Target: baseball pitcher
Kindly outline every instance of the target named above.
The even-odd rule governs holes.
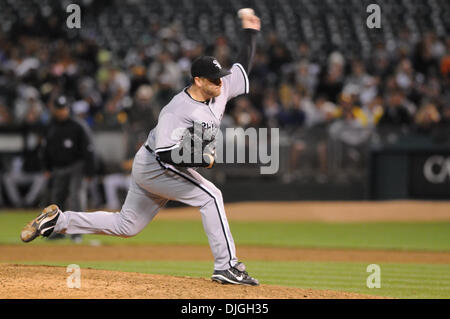
[[[194,61],[191,67],[192,83],[180,92],[161,110],[156,127],[151,130],[145,143],[136,154],[133,162],[131,184],[120,213],[100,212],[91,213],[68,211],[62,211],[54,204],[46,207],[40,215],[25,226],[21,233],[21,239],[25,242],[29,242],[40,235],[46,237],[53,233],[74,234],[101,234],[125,237],[135,236],[151,221],[168,200],[178,201],[200,209],[203,224],[214,258],[214,269],[212,280],[222,283],[226,283],[257,286],[260,282],[248,275],[244,264],[237,259],[234,243],[225,212],[224,204],[221,192],[215,185],[203,177],[195,169],[199,167],[213,168],[214,162],[214,136],[218,129],[228,101],[235,97],[249,92],[249,83],[248,78],[255,49],[256,37],[260,29],[260,20],[250,8],[238,11],[242,24],[242,44],[235,64],[228,70],[224,69],[214,57],[204,56]],[[208,138],[201,140],[200,151],[193,150],[189,153],[186,145],[193,141],[196,146],[195,126],[201,127],[202,133],[208,132]]]

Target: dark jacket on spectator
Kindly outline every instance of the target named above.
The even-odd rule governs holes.
[[[379,122],[379,125],[390,125],[409,124],[412,122],[412,118],[408,111],[408,110],[403,107],[399,106],[400,107],[388,107]]]
[[[61,122],[60,121],[52,120],[46,131],[45,138],[45,143],[43,155],[44,165],[47,170],[52,170],[56,168],[61,168],[69,166],[80,161],[84,161],[85,172],[87,176],[92,176],[95,172],[93,145],[90,137],[87,131],[87,127],[76,120],[70,118]]]

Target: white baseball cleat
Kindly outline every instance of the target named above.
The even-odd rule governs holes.
[[[29,242],[33,240],[40,235],[46,237],[47,237],[52,233],[57,221],[61,211],[57,205],[52,204],[44,209],[35,219],[31,221],[22,229],[21,234],[21,238],[23,242]]]

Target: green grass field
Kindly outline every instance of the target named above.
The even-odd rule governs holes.
[[[242,245],[293,247],[342,248],[377,249],[416,250],[443,251],[450,251],[450,222],[420,223],[405,223],[401,222],[389,223],[345,223],[297,222],[230,222],[230,226],[236,242]],[[125,239],[108,236],[94,235],[84,236],[85,241],[98,240],[105,244],[202,244],[207,245],[207,239],[200,221],[172,221],[154,219],[140,234],[132,238]],[[11,213],[0,213],[0,244],[20,244],[19,231],[30,219],[34,218],[36,214],[26,213],[21,214]],[[47,240],[36,240],[30,244],[48,244]],[[72,244],[69,240],[55,242],[59,244]]]
[[[300,247],[411,250],[450,252],[450,222],[416,223],[365,223],[275,222],[229,222],[237,245],[260,245],[278,247]],[[381,288],[370,289],[366,287],[366,279],[371,274],[365,271],[369,263],[353,262],[291,262],[244,260],[252,274],[265,284],[269,284],[302,288],[329,289],[400,298],[450,298],[450,264],[403,263],[379,263],[381,270]],[[128,244],[194,244],[207,245],[207,240],[200,221],[172,221],[156,219],[142,232],[136,237],[125,239],[94,235],[84,236],[84,243],[88,243],[92,240],[99,240],[103,245]],[[102,269],[182,276],[203,277],[208,276],[211,271],[212,262],[198,261],[138,261],[86,262],[73,260],[83,268],[88,267]],[[0,244],[20,244],[19,232],[23,225],[37,214],[35,213],[6,213],[0,213]],[[69,240],[50,242],[41,238],[28,245],[72,245]],[[67,263],[49,262],[39,262],[27,263],[67,266]]]

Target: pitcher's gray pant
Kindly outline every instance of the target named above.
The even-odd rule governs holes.
[[[99,212],[88,213],[67,211],[60,215],[54,231],[59,233],[76,234],[102,234],[126,237],[134,236],[144,229],[168,200],[180,201],[191,206],[200,207],[203,225],[215,260],[214,266],[216,270],[223,270],[235,265],[237,261],[234,241],[232,237],[226,216],[221,191],[213,184],[191,168],[186,169],[176,168],[170,165],[165,165],[166,169],[156,160],[155,156],[142,146],[134,158],[131,184],[125,201],[119,213]]]

